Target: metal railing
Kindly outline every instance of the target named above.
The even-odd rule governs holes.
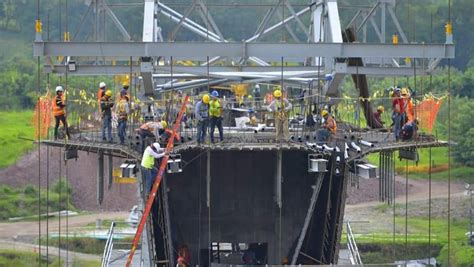
[[[350,259],[352,265],[363,265],[360,255],[350,224],[349,220],[346,224],[347,231],[346,235],[347,239],[347,246],[350,253],[350,256],[349,261]]]
[[[112,222],[108,232],[108,235],[104,250],[103,256],[102,259],[101,267],[105,267],[109,266],[110,258],[112,253],[113,247],[113,238],[114,234],[115,222]]]

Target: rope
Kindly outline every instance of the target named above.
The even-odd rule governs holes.
[[[448,145],[448,246],[447,250],[448,252],[447,265],[450,266],[451,254],[451,197],[451,145]],[[451,140],[451,61],[448,57],[447,63],[448,67],[448,91],[450,95],[448,99],[448,142],[452,141]],[[451,26],[451,0],[448,0],[448,22]]]
[[[406,260],[406,265],[408,262],[408,160],[404,160],[406,161],[405,172],[406,179],[405,180],[406,183],[405,188],[405,231],[405,256],[407,257]]]

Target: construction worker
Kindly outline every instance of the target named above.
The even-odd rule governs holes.
[[[336,134],[337,129],[337,125],[335,119],[331,116],[327,110],[322,110],[321,115],[324,119],[324,122],[321,130],[320,128],[316,133],[316,141],[319,143],[323,143],[328,141],[330,136]]]
[[[150,192],[155,179],[158,172],[158,170],[155,166],[155,159],[159,159],[165,156],[165,149],[161,148],[159,143],[154,143],[151,145],[147,146],[143,154],[141,163],[142,175],[145,185],[145,191],[147,194]]]
[[[288,116],[288,112],[292,109],[292,105],[287,99],[282,97],[282,92],[280,88],[274,91],[273,95],[275,98],[270,104],[267,108],[268,111],[274,113],[275,126],[276,130],[276,140],[288,140],[289,136]]]
[[[403,141],[409,141],[417,138],[418,122],[419,124],[418,119],[413,119],[415,120],[410,121],[403,125],[400,136]]]
[[[262,100],[261,96],[261,92],[259,84],[256,84],[254,89],[253,92],[253,96],[256,102],[255,101],[256,107],[257,109],[261,108],[261,100]]]
[[[405,122],[409,122],[414,120],[414,115],[415,117],[414,110],[414,106],[412,100],[411,95],[408,88],[402,88],[401,91],[401,95],[404,100],[405,110],[406,115]]]
[[[393,112],[392,114],[393,126],[393,130],[396,142],[400,139],[400,134],[402,125],[404,125],[405,121],[405,102],[403,98],[401,96],[400,88],[395,88],[393,92],[392,108]]]
[[[381,116],[384,112],[384,107],[382,106],[378,106],[376,112],[373,113],[374,122],[375,128],[383,128],[384,121],[383,123]]]
[[[101,99],[100,105],[102,114],[102,139],[103,141],[107,141],[106,134],[106,130],[108,139],[109,142],[113,142],[112,133],[112,108],[114,104],[111,97],[112,97],[112,92],[111,90],[107,90],[104,95]]]
[[[130,97],[128,91],[129,87],[129,83],[128,82],[124,82],[123,85],[123,87],[120,92],[120,97],[126,97],[127,101],[129,101]]]
[[[162,122],[159,117],[155,117],[155,120],[142,124],[138,130],[138,134],[140,135],[141,143],[141,151],[143,152],[145,148],[147,141],[145,140],[153,140],[153,141],[157,140],[160,135],[164,133],[164,132],[167,127],[167,122],[163,120]]]
[[[65,109],[66,105],[65,100],[64,90],[61,86],[57,86],[55,92],[56,90],[56,95],[53,100],[52,103],[53,114],[55,118],[54,140],[55,139],[56,140],[58,136],[58,129],[61,121],[62,123],[64,128],[68,139],[71,139],[66,118]]]
[[[116,110],[118,125],[117,127],[119,139],[120,139],[120,145],[124,145],[125,141],[128,115],[130,111],[128,103],[128,100],[125,95],[122,95],[119,101],[116,106]]]
[[[223,132],[222,119],[223,121],[222,112],[222,106],[220,101],[218,92],[214,90],[211,94],[211,99],[209,103],[210,126],[210,138],[212,143],[214,143],[214,131],[216,127],[218,128],[220,140],[222,143],[223,139]]]
[[[205,139],[207,130],[209,123],[209,108],[210,96],[207,94],[205,94],[200,101],[196,103],[195,110],[195,115],[197,122],[197,138],[198,144],[204,143]]]
[[[99,84],[99,88],[97,94],[97,99],[99,110],[100,113],[100,102],[105,93],[106,89],[106,83],[104,82],[100,82]]]

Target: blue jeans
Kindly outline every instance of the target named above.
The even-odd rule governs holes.
[[[119,120],[118,123],[118,135],[120,140],[120,144],[124,144],[126,135],[127,121],[128,120]]]
[[[400,139],[401,129],[405,122],[405,115],[403,112],[402,114],[398,113],[393,113],[392,118],[394,123],[393,130],[395,138],[397,141]]]
[[[209,122],[208,119],[205,119],[201,121],[198,121],[197,128],[197,138],[198,144],[200,144],[204,142],[205,140],[207,130]]]
[[[211,117],[210,126],[210,138],[212,143],[214,143],[214,131],[216,126],[219,132],[220,141],[222,142],[224,138],[223,137],[223,130],[222,121],[222,117]]]
[[[327,142],[329,138],[330,134],[328,130],[324,128],[316,131],[316,141],[319,145],[320,144]]]
[[[143,180],[145,184],[145,193],[148,194],[150,192],[156,177],[157,173],[158,173],[158,169],[154,167],[151,169],[146,168],[142,166],[141,168],[142,170],[142,174]]]
[[[107,132],[107,136],[109,141],[112,141],[112,127],[111,123],[112,117],[107,115],[102,118],[102,139],[105,141],[107,141],[106,136],[106,130]]]

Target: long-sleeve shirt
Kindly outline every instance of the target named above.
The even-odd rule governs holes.
[[[271,102],[271,103],[267,108],[268,111],[273,112],[277,111],[281,111],[282,108],[284,108],[284,111],[288,111],[291,110],[292,106],[292,104],[286,99],[280,100],[276,99]]]
[[[200,121],[207,120],[209,116],[209,107],[201,101],[200,101],[196,104],[195,109],[195,116],[198,121]]]

